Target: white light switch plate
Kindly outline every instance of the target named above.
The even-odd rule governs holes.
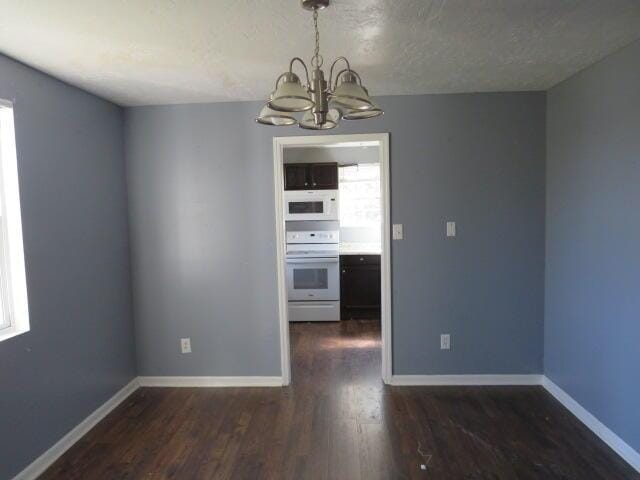
[[[441,349],[444,350],[449,350],[450,348],[450,334],[441,334],[440,341],[441,339]]]
[[[182,338],[181,341],[181,350],[183,354],[186,353],[191,353],[191,347],[190,338]]]
[[[403,225],[401,224],[393,224],[392,229],[392,238],[395,240],[402,240],[403,238]]]
[[[456,235],[456,223],[454,222],[448,222],[447,221],[446,226],[447,237],[455,237]]]

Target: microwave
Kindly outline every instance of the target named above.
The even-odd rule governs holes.
[[[339,220],[338,212],[338,190],[312,190],[308,191],[294,190],[286,190],[284,193],[284,218],[286,221],[305,220]]]

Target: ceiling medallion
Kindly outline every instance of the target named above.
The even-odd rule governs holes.
[[[315,34],[315,51],[310,63],[312,68],[311,77],[307,66],[301,58],[295,57],[290,61],[289,70],[277,78],[274,91],[256,119],[258,123],[275,126],[288,126],[297,124],[303,129],[324,130],[335,128],[341,119],[354,120],[372,118],[383,114],[383,110],[370,98],[367,90],[363,85],[359,74],[351,68],[348,60],[344,57],[337,58],[330,67],[328,83],[322,70],[323,58],[320,52],[318,22],[318,11],[329,5],[330,0],[301,0],[302,7],[313,12],[313,18]],[[293,72],[293,66],[297,62],[303,66],[306,84],[302,85],[299,76]],[[336,73],[334,82],[334,69],[339,62],[344,62],[344,68]],[[302,115],[299,120],[295,114]]]

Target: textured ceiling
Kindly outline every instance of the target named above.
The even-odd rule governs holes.
[[[0,0],[0,51],[19,60],[122,105],[134,105],[264,99],[271,89],[276,75],[286,70],[290,56],[311,57],[313,43],[311,14],[299,8],[296,0]],[[333,0],[330,8],[320,13],[321,47],[327,63],[337,55],[347,55],[373,95],[526,90],[544,90],[640,37],[640,0]]]

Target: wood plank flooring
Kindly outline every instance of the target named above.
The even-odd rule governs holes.
[[[380,329],[377,321],[353,320],[327,324],[292,324],[292,386],[287,388],[140,388],[47,470],[40,479],[341,479],[581,479],[640,479],[634,471],[540,387],[385,387],[380,380]]]

